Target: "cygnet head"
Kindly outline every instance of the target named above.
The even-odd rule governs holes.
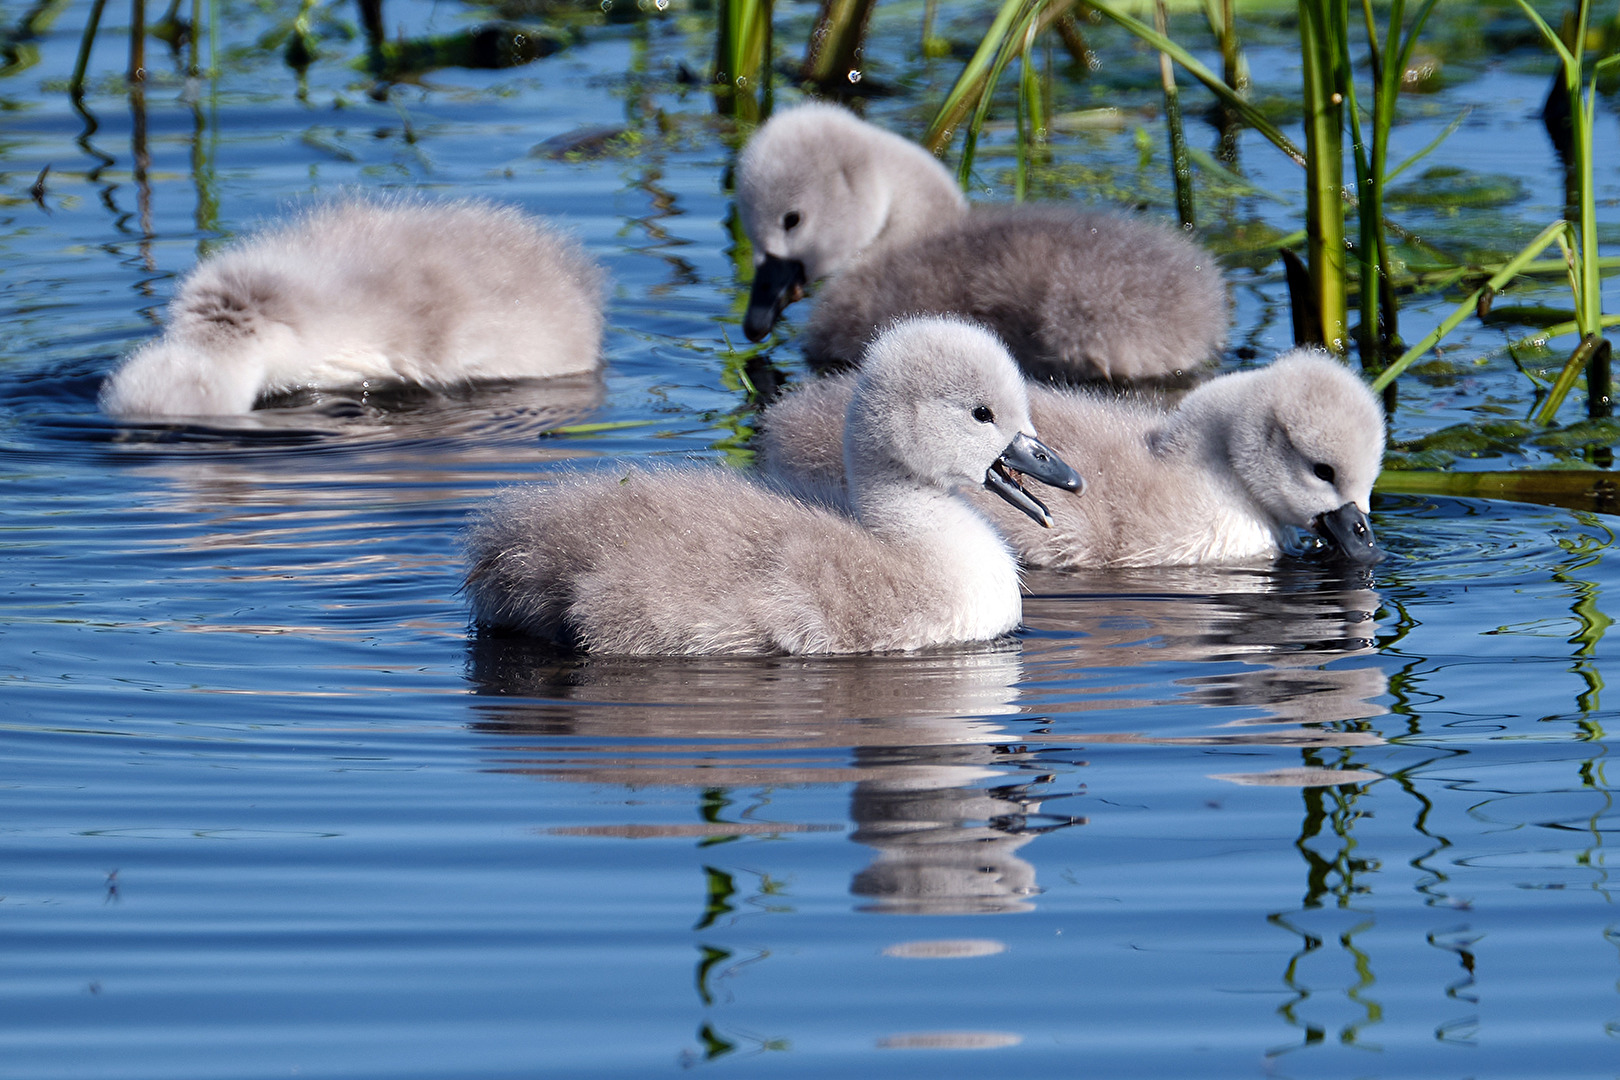
[[[1367,517],[1371,490],[1380,470],[1384,446],[1384,417],[1377,399],[1362,380],[1326,353],[1295,349],[1264,369],[1246,374],[1241,394],[1230,400],[1228,451],[1232,465],[1256,501],[1279,523],[1311,528],[1331,550],[1354,563],[1372,564],[1382,558]]]
[[[166,335],[144,344],[105,379],[98,396],[102,411],[113,417],[239,416],[252,410],[265,373],[264,356],[293,333],[286,327],[268,324],[259,326],[255,337],[245,336],[223,343],[206,336],[201,339]]]
[[[966,204],[943,166],[922,147],[865,122],[840,106],[812,102],[777,114],[752,136],[737,162],[738,211],[753,247],[755,274],[744,330],[751,341],[765,338],[784,306],[801,297],[805,285],[836,272],[882,237],[891,238],[914,231],[922,221],[960,212]]]
[[[892,484],[953,490],[964,485],[984,485],[1046,527],[1053,523],[1047,508],[1019,484],[1012,473],[1022,473],[1051,486],[1078,493],[1084,488],[1081,477],[1035,437],[1023,378],[1000,339],[978,325],[954,318],[920,317],[896,321],[867,348],[846,418],[844,452],[851,503],[861,521],[878,532],[900,508],[892,501]]]

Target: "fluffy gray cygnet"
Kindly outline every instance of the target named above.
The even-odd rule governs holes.
[[[821,366],[856,362],[866,342],[896,315],[958,312],[999,333],[1028,375],[1048,380],[1173,380],[1213,362],[1226,341],[1228,306],[1224,280],[1212,254],[1172,228],[1116,213],[1073,210],[1054,203],[969,208],[947,169],[923,148],[830,104],[808,104],[777,114],[753,135],[738,161],[738,208],[754,249],[755,275],[744,327],[750,340],[763,340],[784,308],[812,282],[828,277],[800,339],[811,363]]]
[[[574,239],[516,209],[482,202],[372,201],[351,199],[311,209],[285,225],[250,237],[199,263],[184,280],[168,308],[165,333],[136,350],[104,383],[99,399],[104,412],[117,417],[246,415],[262,397],[289,391],[400,383],[442,388],[481,381],[551,377],[593,370],[599,365],[605,274]]]
[[[1367,518],[1371,489],[1380,469],[1384,443],[1382,409],[1362,380],[1326,354],[1295,349],[1266,367],[1216,377],[1187,394],[1172,411],[1104,394],[1030,386],[1031,415],[1049,445],[1088,478],[1084,499],[1057,497],[1052,505],[1053,528],[1037,529],[980,501],[1028,566],[1057,569],[1243,562],[1275,558],[1288,548],[1298,528],[1316,533],[1327,547],[1353,562],[1372,563],[1382,557]],[[834,499],[842,478],[839,446],[843,410],[851,391],[851,376],[840,374],[791,393],[766,412],[758,459],[764,472],[807,496]]]
[[[591,651],[618,654],[853,653],[905,650],[995,638],[1017,627],[1022,613],[1016,560],[993,526],[957,493],[957,487],[985,485],[1031,517],[1046,519],[1046,509],[1013,480],[1009,468],[1073,491],[1081,479],[1034,438],[1023,379],[999,342],[979,327],[938,318],[901,321],[869,348],[839,424],[848,511],[797,500],[726,469],[637,469],[518,489],[496,500],[469,531],[466,589],[478,625],[513,630]]]

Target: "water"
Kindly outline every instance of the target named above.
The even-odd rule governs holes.
[[[738,1076],[1610,1076],[1620,1071],[1620,933],[1605,851],[1617,824],[1606,769],[1615,518],[1578,511],[1459,499],[1382,498],[1373,519],[1392,557],[1368,580],[1302,567],[1034,576],[1016,640],[911,657],[647,661],[566,658],[468,633],[456,536],[468,512],[504,483],[627,459],[732,456],[749,421],[736,375],[739,308],[722,176],[729,153],[707,99],[674,81],[678,62],[701,67],[707,23],[693,14],[592,31],[562,55],[510,72],[440,71],[375,103],[336,40],[304,90],[275,58],[239,48],[193,110],[154,59],[148,183],[133,177],[129,102],[110,83],[87,101],[100,126],[86,144],[62,92],[84,13],[73,4],[38,42],[38,64],[0,77],[6,136],[0,143],[0,458],[6,501],[0,570],[0,1044],[9,1077],[648,1077],[702,1068]],[[615,274],[603,378],[388,401],[337,396],[217,427],[117,427],[95,413],[94,389],[204,247],[307,195],[347,185],[489,195],[564,217]],[[1463,103],[1483,103],[1451,155],[1527,185],[1499,228],[1530,232],[1561,196],[1527,105],[1545,86],[1528,53],[1468,68],[1439,96],[1415,100],[1402,139],[1421,147]],[[1495,347],[1509,332],[1473,327],[1458,339],[1459,370],[1405,389],[1397,438],[1529,403],[1525,381]],[[898,7],[873,48],[916,91],[873,112],[909,124],[955,68],[903,60],[914,13]],[[1276,273],[1236,269],[1237,340],[1266,355],[1287,343]],[[635,154],[560,161],[528,153],[547,138],[592,125],[626,125],[649,135]],[[1135,167],[1128,129],[1064,145],[1065,161]],[[465,18],[448,4],[389,9],[412,33],[446,33]],[[237,48],[273,25],[258,9],[229,9]],[[1221,212],[1282,223],[1292,211],[1248,195]],[[1251,144],[1246,159],[1280,191],[1296,181]],[[121,63],[118,12],[93,70]],[[1555,455],[1529,447],[1484,464],[1542,464]],[[25,193],[49,162],[47,213]],[[773,354],[790,378],[805,377],[788,343]],[[1444,301],[1416,299],[1408,319],[1437,318]],[[577,422],[634,425],[554,433]]]

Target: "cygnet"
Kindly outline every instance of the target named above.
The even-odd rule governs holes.
[[[1226,287],[1213,255],[1172,228],[1116,213],[1073,210],[1053,203],[969,208],[946,167],[921,147],[828,104],[808,104],[777,114],[753,135],[738,161],[738,208],[753,247],[755,274],[743,329],[751,341],[763,340],[784,308],[812,282],[828,277],[800,341],[814,366],[853,364],[876,331],[897,315],[959,312],[997,331],[1025,371],[1035,378],[1077,381],[1176,380],[1210,365],[1224,345],[1228,320]]]
[[[599,365],[605,274],[575,240],[518,209],[483,202],[375,201],[350,199],[307,210],[290,223],[252,236],[201,262],[183,281],[170,305],[164,334],[136,350],[104,383],[99,400],[104,412],[117,417],[223,416],[249,413],[263,397],[289,391],[400,383],[442,388],[481,381],[553,377],[592,370]]]
[[[1358,564],[1372,564],[1382,557],[1367,517],[1371,489],[1380,469],[1384,443],[1383,410],[1363,381],[1327,354],[1296,349],[1263,368],[1222,375],[1193,390],[1172,411],[1108,394],[1030,386],[1031,415],[1049,444],[1088,478],[1084,499],[1058,498],[1052,505],[1053,528],[1037,530],[981,501],[1028,566],[1055,569],[1227,563],[1272,559],[1296,546],[1300,528],[1315,534],[1329,551]],[[842,478],[839,446],[843,412],[854,384],[847,374],[821,380],[788,395],[766,412],[758,456],[762,470],[805,496],[835,500]]]
[[[1074,492],[1082,487],[1079,476],[1034,438],[1023,379],[995,337],[960,321],[933,318],[900,321],[871,344],[859,377],[851,381],[840,429],[847,512],[799,500],[725,469],[632,469],[554,484],[522,487],[498,499],[469,530],[466,589],[478,625],[511,630],[596,652],[621,654],[854,653],[908,650],[995,638],[1016,628],[1022,615],[1016,560],[994,527],[956,492],[960,485],[984,485],[1037,521],[1050,520],[1046,508],[1018,484],[1010,469]]]

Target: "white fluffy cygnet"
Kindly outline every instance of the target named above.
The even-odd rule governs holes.
[[[991,639],[1015,629],[1022,617],[1016,560],[992,525],[956,491],[962,486],[987,486],[1027,515],[1044,520],[1046,509],[1013,480],[1009,468],[1074,491],[1080,478],[1034,438],[1023,380],[1001,344],[981,328],[935,317],[900,322],[873,342],[838,427],[847,484],[846,512],[799,500],[725,469],[633,469],[515,490],[494,502],[469,531],[467,590],[475,622],[607,654],[876,653]]]
[[[753,135],[738,161],[738,208],[754,249],[755,275],[744,328],[751,341],[765,338],[783,308],[817,280],[827,278],[800,339],[810,362],[819,366],[853,363],[876,331],[898,315],[957,312],[999,333],[1028,375],[1046,380],[1174,380],[1212,364],[1227,339],[1228,307],[1224,280],[1213,255],[1171,227],[1116,213],[1074,210],[1054,203],[969,208],[948,170],[923,148],[829,104],[808,104],[777,114]]]
[[[164,334],[137,349],[104,383],[99,399],[104,412],[117,417],[225,416],[247,414],[262,397],[290,391],[401,383],[441,388],[481,381],[553,377],[592,370],[599,365],[605,274],[574,239],[516,209],[477,201],[347,200],[307,210],[288,223],[251,236],[202,261],[183,281],[168,309]]]
[[[1263,368],[1219,376],[1194,389],[1171,411],[1110,395],[1030,386],[1031,415],[1049,446],[1088,478],[1085,498],[1056,497],[1051,506],[1052,529],[1035,529],[980,500],[1028,566],[1061,569],[1241,562],[1275,558],[1291,546],[1299,528],[1315,533],[1326,547],[1355,563],[1373,563],[1382,557],[1367,518],[1371,489],[1380,469],[1384,443],[1383,411],[1363,380],[1326,354],[1296,349]],[[763,471],[804,494],[832,500],[842,480],[839,446],[843,411],[853,386],[848,374],[824,379],[788,395],[766,412],[758,460]]]

